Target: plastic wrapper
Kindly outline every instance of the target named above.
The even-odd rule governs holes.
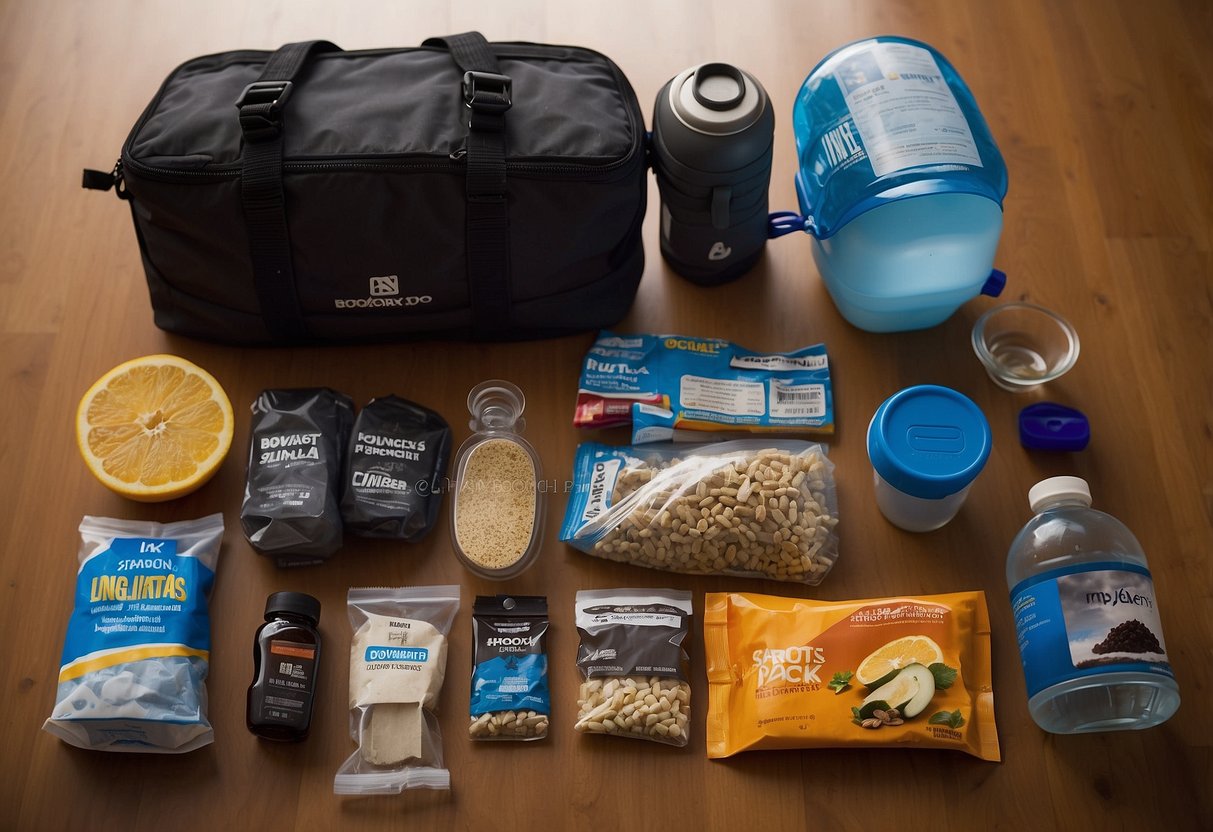
[[[473,611],[473,668],[469,707],[469,737],[474,740],[502,740],[528,741],[547,738],[551,712],[546,636],[549,625],[547,599],[543,596],[477,596]]]
[[[689,741],[690,707],[689,657],[682,645],[688,632],[692,613],[691,592],[666,589],[610,589],[578,591],[576,598],[576,624],[580,638],[576,662],[583,678],[578,697],[578,716],[573,728],[580,733],[612,735],[682,747]]]
[[[590,554],[612,560],[676,572],[757,577],[811,584],[820,583],[837,558],[837,517],[833,467],[821,445],[795,440],[740,440],[694,447],[672,445],[615,447],[588,442],[578,448],[574,472],[574,492],[568,502],[560,539]]]
[[[253,403],[247,478],[240,520],[245,535],[257,552],[274,558],[280,567],[321,563],[342,547],[343,531],[339,505],[343,457],[354,418],[353,402],[346,396],[327,388],[264,389]]]
[[[190,751],[213,742],[214,734],[207,717],[207,680],[210,654],[209,597],[212,590],[224,526],[221,514],[166,524],[85,516],[82,520],[75,607],[65,637],[54,710],[43,728],[73,746],[111,751],[177,753]]]
[[[450,789],[450,775],[443,763],[441,736],[435,710],[446,670],[447,638],[461,599],[458,585],[403,588],[355,588],[348,591],[347,606],[353,633],[350,656],[350,737],[359,747],[343,764],[334,778],[334,793],[347,795],[394,794],[413,788]]]
[[[666,334],[620,334],[602,331],[583,361],[574,420],[575,427],[602,428],[631,424],[633,444],[664,441],[708,442],[704,433],[771,432],[824,436],[834,433],[834,407],[827,353],[823,343],[783,353],[758,353],[722,339]]]
[[[727,757],[747,750],[837,747],[932,748],[958,750],[991,762],[1000,760],[992,686],[989,618],[984,594],[978,591],[926,596],[908,596],[832,602],[744,593],[708,593],[705,598],[704,636],[709,694],[706,747],[709,758]]]
[[[341,513],[347,532],[364,537],[397,539],[409,542],[419,541],[429,533],[437,519],[443,493],[441,485],[446,473],[450,455],[451,433],[447,422],[435,411],[393,395],[373,399],[358,414],[345,458],[345,471],[341,501]]]

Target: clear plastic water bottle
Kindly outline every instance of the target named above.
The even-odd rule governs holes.
[[[1088,484],[1078,477],[1056,477],[1040,482],[1029,491],[1029,502],[1036,515],[1013,540],[1007,559],[1007,578],[1033,720],[1044,730],[1059,734],[1148,728],[1166,722],[1180,706],[1179,691],[1168,660],[1152,581],[1142,547],[1126,526],[1112,516],[1092,509]]]

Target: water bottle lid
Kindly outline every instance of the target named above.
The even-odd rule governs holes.
[[[731,135],[743,131],[759,119],[766,105],[766,96],[761,86],[745,72],[729,64],[712,62],[688,69],[679,74],[670,84],[669,100],[671,108],[680,121],[693,130],[713,136]]]
[[[935,385],[919,385],[904,389],[888,399],[877,409],[868,430],[868,454],[874,469],[884,480],[901,492],[924,499],[941,499],[962,490],[976,478],[986,463],[992,446],[991,432],[985,416],[975,403],[955,390]]]
[[[287,591],[272,593],[267,599],[265,610],[265,619],[269,620],[279,613],[289,613],[301,616],[309,620],[314,627],[318,624],[321,612],[321,604],[319,600],[309,594]]]
[[[1034,513],[1038,513],[1050,505],[1063,500],[1070,501],[1078,501],[1089,507],[1092,501],[1088,483],[1082,478],[1070,476],[1058,476],[1041,481],[1030,489],[1028,497],[1031,509]]]

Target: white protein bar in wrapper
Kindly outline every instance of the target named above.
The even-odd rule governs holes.
[[[440,731],[434,711],[446,671],[447,637],[460,603],[459,585],[425,587],[349,589],[347,600],[349,619],[354,630],[350,654],[350,737],[359,747],[342,765],[333,781],[336,795],[395,794],[412,788],[450,789],[450,775],[443,763]]]
[[[85,516],[80,526],[81,539],[75,608],[68,624],[54,709],[43,729],[78,747],[111,751],[181,753],[212,743],[214,735],[207,717],[206,679],[209,667],[210,633],[208,605],[224,527],[221,513],[195,520],[164,524]]]

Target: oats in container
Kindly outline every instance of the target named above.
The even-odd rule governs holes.
[[[538,455],[532,446],[520,435],[524,427],[522,416],[526,401],[521,391],[509,382],[493,380],[480,383],[469,393],[468,406],[473,418],[469,424],[475,432],[459,450],[455,466],[455,495],[451,518],[451,535],[454,551],[465,567],[479,576],[499,580],[512,578],[526,570],[538,555],[543,514],[543,500],[539,487],[541,467]]]

